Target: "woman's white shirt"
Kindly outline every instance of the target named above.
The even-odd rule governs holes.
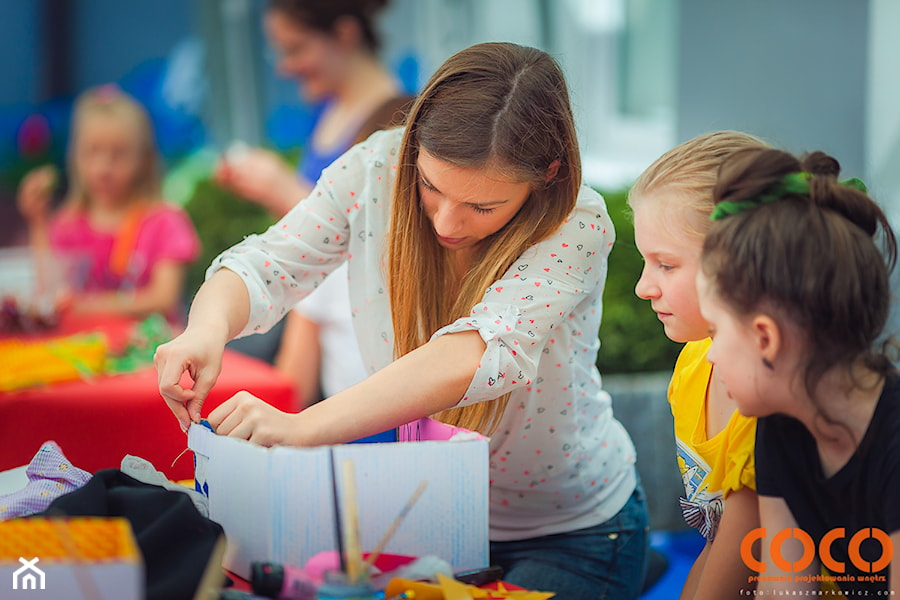
[[[434,335],[477,329],[487,346],[479,367],[460,406],[513,393],[500,425],[490,440],[490,524],[492,541],[514,540],[580,529],[607,521],[625,504],[636,486],[635,451],[629,435],[612,414],[610,397],[604,390],[595,364],[607,260],[616,235],[601,195],[583,185],[574,211],[555,233],[527,250],[486,292],[470,314],[439,330]],[[391,199],[402,129],[377,132],[325,169],[312,194],[263,234],[250,236],[215,259],[207,274],[225,266],[241,276],[248,288],[251,308],[249,321],[241,336],[267,330],[342,263],[348,262],[350,299],[360,351],[370,375],[393,361],[393,336],[386,273],[386,237],[389,226]]]

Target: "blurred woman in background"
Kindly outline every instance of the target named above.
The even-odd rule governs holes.
[[[364,140],[376,130],[401,124],[412,99],[378,58],[380,42],[375,25],[376,16],[387,6],[388,0],[270,0],[264,19],[265,34],[276,56],[278,74],[297,81],[302,100],[318,108],[312,133],[303,144],[302,156],[296,172],[275,153],[258,147],[230,153],[216,171],[217,183],[249,200],[259,204],[279,218],[310,192],[323,169],[356,143]],[[299,304],[281,326],[264,335],[256,335],[231,343],[231,347],[273,363],[293,379],[302,404],[309,404],[357,382],[365,376],[351,324],[345,271],[332,278],[327,286]]]

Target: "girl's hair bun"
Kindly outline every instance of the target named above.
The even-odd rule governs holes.
[[[815,151],[805,156],[802,161],[802,165],[804,170],[814,175],[818,175],[831,176],[837,178],[840,172],[841,168],[839,163],[836,159],[821,151]]]

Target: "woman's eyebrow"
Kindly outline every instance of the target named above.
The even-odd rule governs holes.
[[[476,202],[464,202],[466,205],[479,207],[496,206],[508,203],[510,199],[505,199],[501,200],[480,203]],[[419,177],[431,188],[435,191],[442,193],[440,189],[437,188],[426,175],[421,167],[417,162],[416,167]]]
[[[431,182],[430,178],[426,176],[420,164],[417,161],[416,167],[418,174],[427,185],[437,191],[441,191]]]
[[[498,200],[489,202],[480,203],[474,202],[466,202],[465,204],[472,206],[482,207],[495,206],[502,205],[510,201],[507,199],[502,200]]]

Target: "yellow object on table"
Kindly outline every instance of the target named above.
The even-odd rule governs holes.
[[[41,598],[66,598],[70,600],[95,600],[99,598],[115,598],[119,600],[139,600],[144,597],[144,579],[142,559],[129,522],[123,518],[84,517],[60,518],[36,518],[0,521],[0,581],[12,585],[13,595],[17,597],[15,590],[21,590],[23,598],[32,593]]]
[[[489,590],[472,586],[439,574],[437,584],[398,578],[391,579],[385,590],[385,598],[402,597],[403,593],[412,592],[411,597],[417,600],[476,600],[505,599],[528,600],[546,600],[555,596],[553,592],[546,592],[519,590],[507,590],[502,583],[497,583],[498,590]]]
[[[20,556],[38,556],[44,562],[76,559],[82,562],[117,560],[138,562],[141,558],[128,521],[123,518],[76,517],[72,518],[40,518],[16,519],[0,522],[0,562],[15,562]]]
[[[38,385],[74,380],[101,374],[105,366],[108,348],[105,338],[98,334],[80,334],[37,341],[25,341],[18,339],[0,340],[0,364],[4,365],[0,373],[0,392],[7,392]]]

